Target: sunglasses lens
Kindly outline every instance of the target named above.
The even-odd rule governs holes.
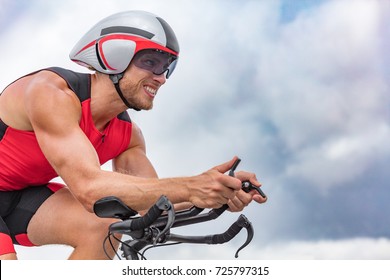
[[[170,63],[167,69],[167,71],[166,78],[168,79],[171,75],[176,67],[178,60],[178,58],[175,59],[175,60]]]
[[[166,78],[169,78],[173,72],[176,66],[177,62],[177,57],[171,54],[162,51],[156,50],[151,50],[147,49],[149,50],[144,50],[137,53],[133,59],[134,65],[140,68],[151,72],[156,75],[160,75],[167,71]]]

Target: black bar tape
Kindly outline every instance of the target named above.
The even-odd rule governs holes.
[[[228,230],[221,234],[212,235],[211,238],[211,243],[209,244],[222,244],[228,242],[232,239],[241,231],[242,227],[242,225],[241,227],[237,221],[230,226]]]
[[[139,230],[145,228],[149,226],[155,221],[156,221],[163,211],[164,210],[158,209],[160,208],[156,205],[153,205],[146,214],[138,219],[134,219],[130,225],[130,230],[134,231],[135,230]]]

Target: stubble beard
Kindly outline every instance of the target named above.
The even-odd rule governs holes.
[[[144,90],[142,85],[142,81],[141,81],[137,84],[128,83],[124,82],[121,86],[125,89],[127,89],[124,94],[126,99],[133,108],[136,108],[142,110],[151,110],[153,107],[153,101],[149,101],[145,95],[142,91]]]

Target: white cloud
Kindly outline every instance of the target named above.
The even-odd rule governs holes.
[[[390,126],[384,122],[375,124],[361,131],[357,131],[353,134],[351,133],[332,138],[325,142],[319,147],[310,147],[303,150],[296,159],[296,162],[286,169],[287,176],[299,177],[308,181],[313,185],[325,190],[349,181],[364,173],[369,166],[379,159],[390,157],[390,145],[387,143],[390,138]]]
[[[385,238],[353,238],[355,239],[333,240],[307,241],[294,241],[266,244],[261,246],[252,243],[242,250],[239,254],[239,259],[242,260],[248,259],[253,260],[371,260],[390,259],[390,240]],[[235,259],[234,255],[240,244],[228,245],[193,245],[183,244],[179,245],[151,249],[145,255],[148,259],[155,260],[161,259],[176,260],[180,259],[185,260],[208,259]],[[18,246],[18,258],[25,260],[59,260],[66,259],[71,252],[70,248],[56,245],[31,248],[27,248]]]
[[[383,66],[382,58],[390,57],[385,38],[379,33],[389,26],[388,3],[384,1],[348,1],[326,1],[320,6],[303,9],[296,18],[286,24],[280,18],[279,1],[198,1],[189,3],[182,1],[91,1],[69,1],[46,6],[46,1],[37,1],[38,7],[27,12],[12,25],[12,29],[2,33],[0,58],[3,66],[1,88],[19,76],[42,67],[55,65],[83,71],[80,67],[68,60],[68,54],[73,45],[92,24],[111,13],[126,9],[145,9],[161,15],[175,28],[183,50],[176,72],[158,94],[154,109],[149,112],[131,113],[134,119],[143,129],[147,142],[149,156],[162,177],[188,175],[200,172],[237,154],[244,159],[240,167],[258,172],[261,181],[270,183],[265,186],[271,200],[260,211],[267,214],[268,225],[267,232],[275,233],[274,239],[278,238],[277,229],[286,224],[291,225],[301,219],[300,213],[313,211],[299,208],[303,204],[287,197],[285,188],[291,187],[291,176],[309,182],[308,187],[318,187],[318,191],[329,190],[341,184],[346,188],[356,186],[350,181],[374,164],[389,157],[389,96],[388,67]],[[380,258],[387,256],[388,240],[376,239],[291,243],[246,249],[242,255],[264,258],[328,258],[350,256]],[[28,258],[64,258],[69,251],[55,248],[29,248]],[[218,259],[217,252],[230,257],[234,250],[209,247],[206,254]],[[359,243],[372,249],[356,253]],[[183,257],[192,256],[188,251],[182,251]],[[332,246],[337,254],[324,250]],[[21,248],[21,257],[28,252]]]
[[[328,1],[318,8],[303,11],[295,20],[286,25],[279,26],[270,46],[263,55],[257,82],[265,92],[260,93],[260,99],[264,104],[264,113],[276,127],[278,135],[291,157],[286,159],[286,174],[310,181],[311,185],[324,189],[332,188],[355,178],[357,173],[364,172],[374,161],[388,157],[389,146],[387,142],[390,127],[388,105],[390,101],[388,94],[389,85],[382,71],[381,62],[382,58],[380,28],[384,19],[381,13],[383,2],[377,1],[355,1],[352,7],[348,1]]]
[[[348,260],[365,259],[367,260],[390,259],[390,240],[383,238],[374,239],[366,238],[355,238],[357,239],[333,240],[307,241],[292,241],[268,244],[266,245],[250,244],[239,253],[239,259],[262,260]],[[228,245],[185,245],[162,249],[155,249],[155,252],[148,252],[150,259],[202,259],[206,256],[210,259],[235,259],[234,255],[240,244]],[[161,250],[161,253],[156,253]]]
[[[267,246],[264,248],[258,248],[257,253],[253,251],[253,256],[257,255],[261,259],[292,259],[303,260],[318,259],[329,260],[336,259],[340,260],[371,259],[377,260],[380,259],[389,259],[390,255],[390,240],[383,238],[374,239],[366,238],[354,238],[356,239],[336,240],[324,240],[309,242],[311,241],[291,242],[283,243],[275,245]]]

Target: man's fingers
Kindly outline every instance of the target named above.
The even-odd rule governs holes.
[[[256,186],[260,186],[262,185],[257,179],[255,174],[250,172],[242,171],[238,171],[240,172],[236,172],[236,178],[240,179],[242,181],[249,181]]]
[[[224,173],[230,170],[232,167],[234,163],[238,158],[236,155],[234,158],[229,161],[222,164],[214,167],[213,169],[219,171],[220,173]]]

